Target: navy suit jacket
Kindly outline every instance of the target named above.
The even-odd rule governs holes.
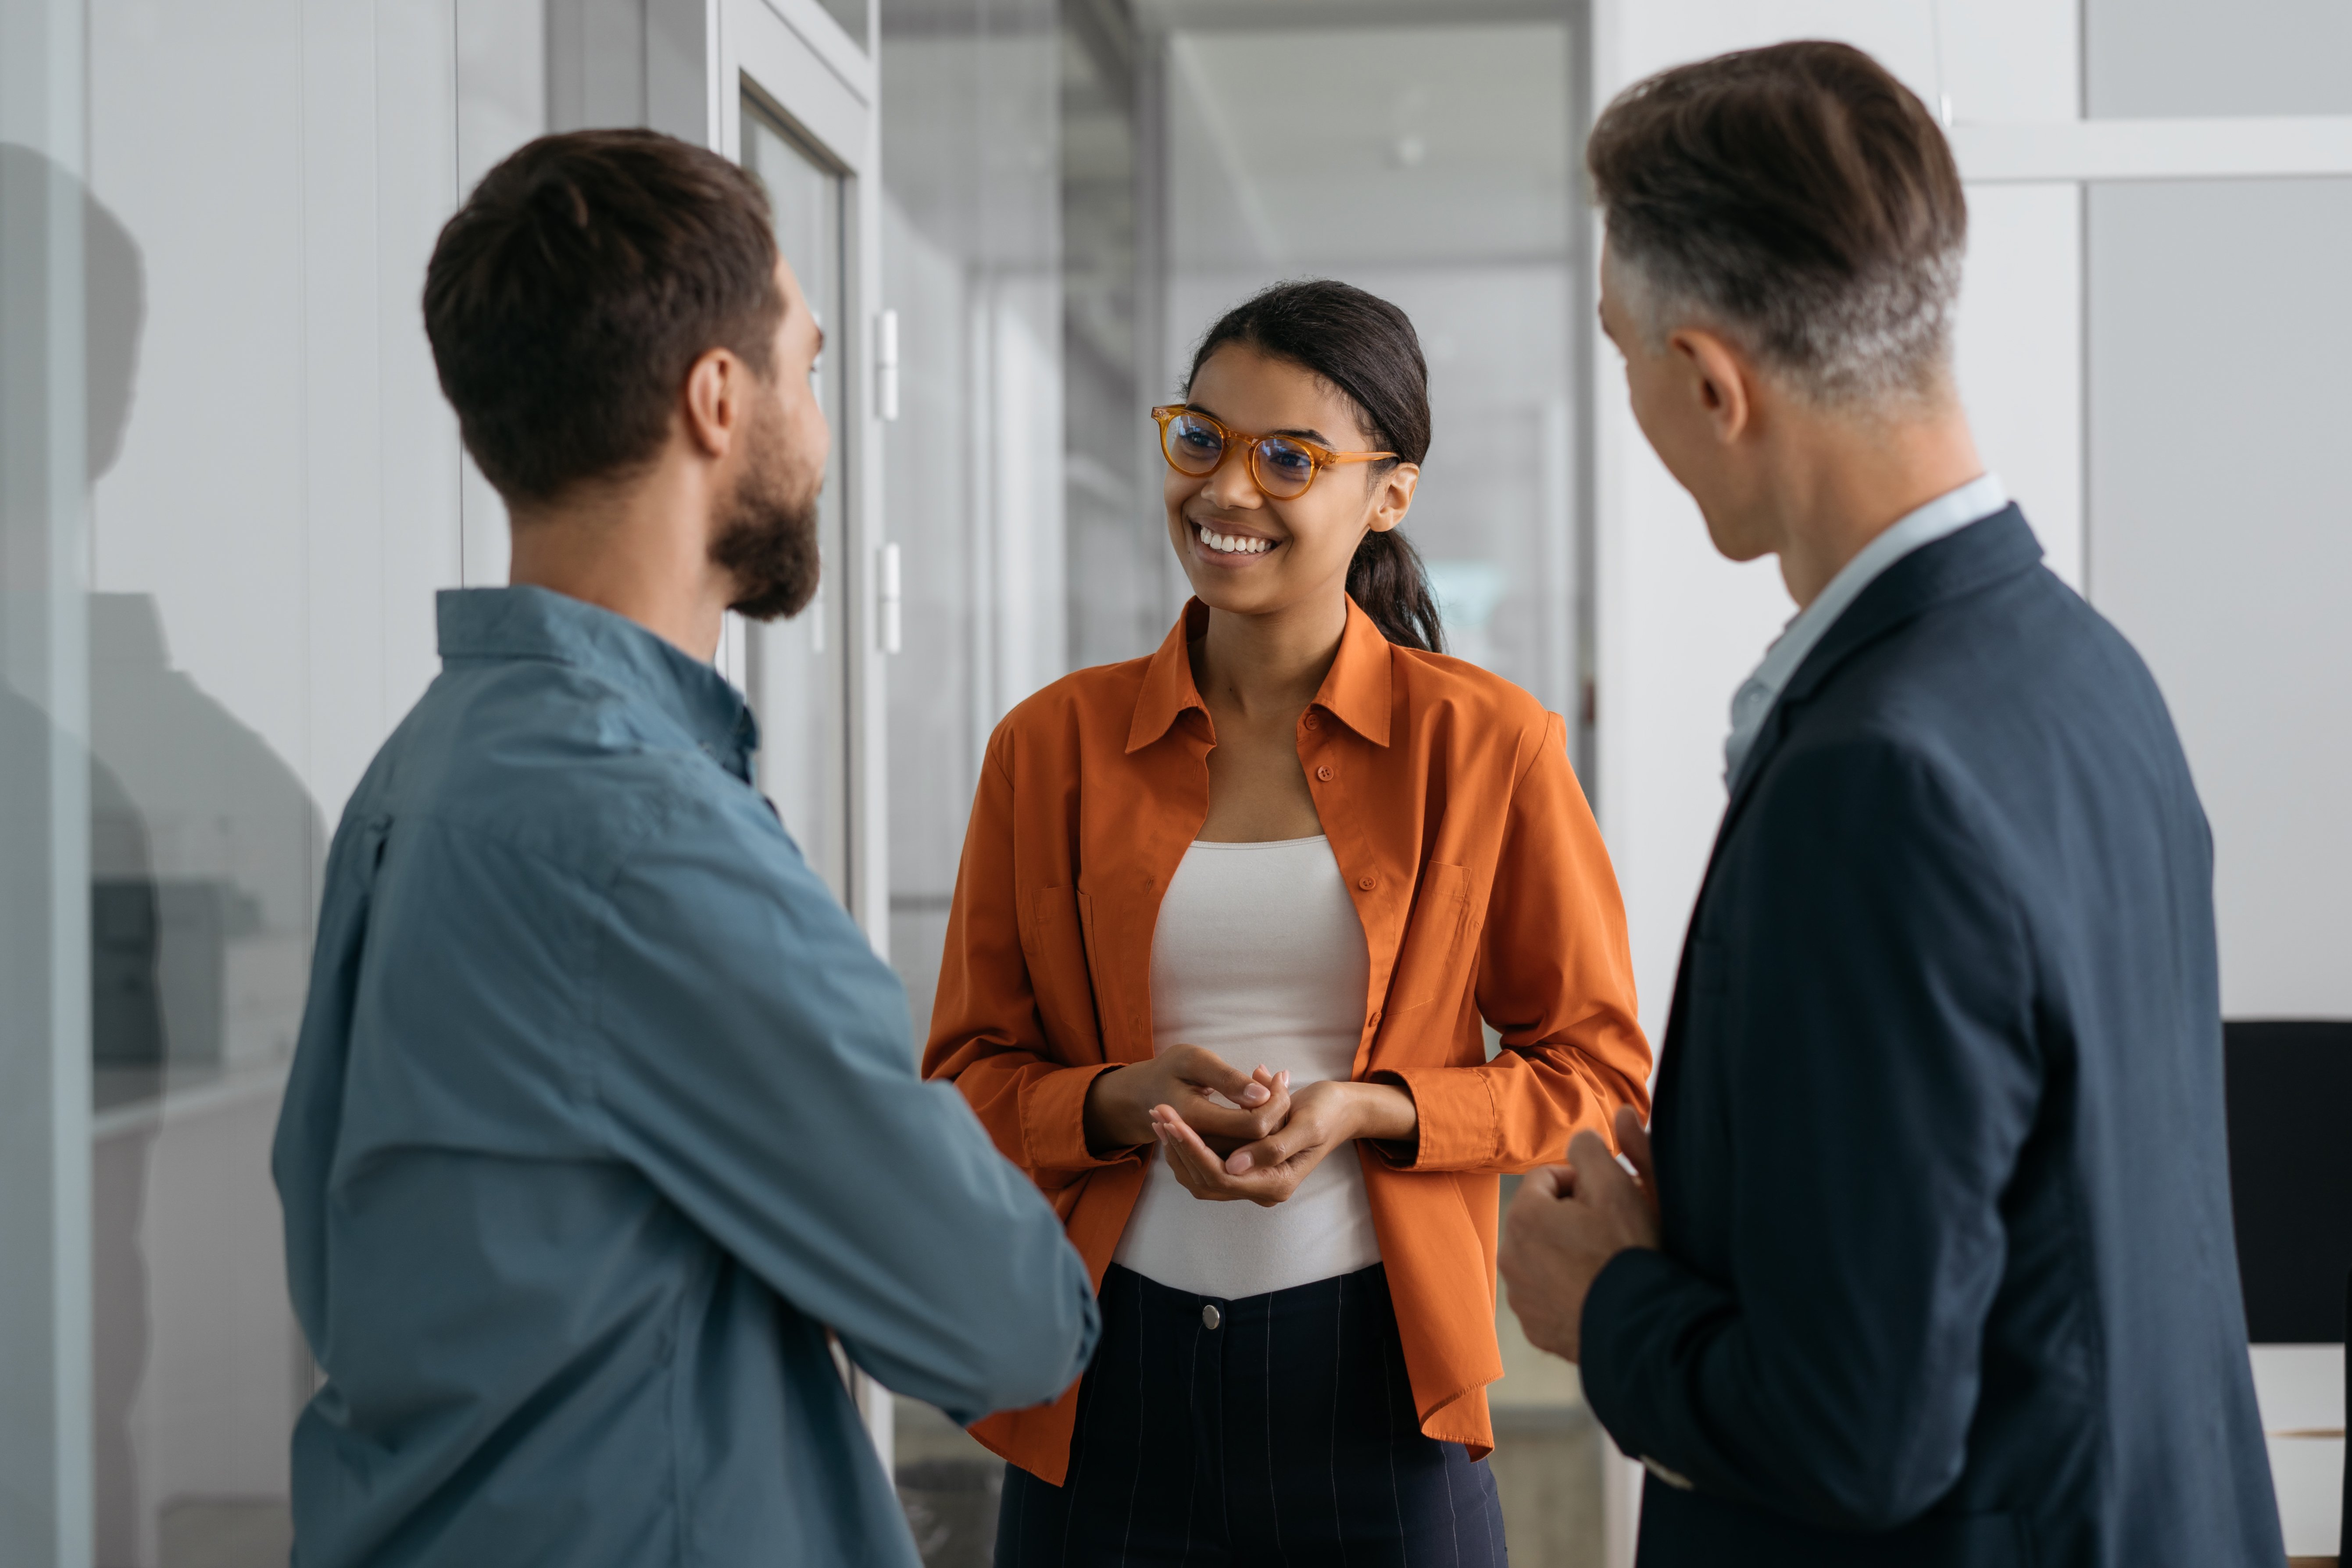
[[[1643,1565],[2277,1567],[2284,1554],[2251,1379],[2228,1190],[2210,833],[2168,712],[2149,674],[2124,637],[2049,573],[2014,506],[1913,552],[1864,589],[1794,674],[1736,780],[1677,975],[1654,1118],[1664,1248],[1616,1257],[1597,1279],[1580,1320],[1587,1397],[1621,1447],[1649,1461],[1638,1557]]]

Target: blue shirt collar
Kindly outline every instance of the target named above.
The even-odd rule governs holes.
[[[446,665],[459,660],[537,659],[575,667],[651,703],[679,724],[696,742],[740,776],[748,773],[748,757],[759,745],[757,724],[744,697],[717,671],[634,621],[586,602],[537,586],[441,590],[436,596],[439,652]]]

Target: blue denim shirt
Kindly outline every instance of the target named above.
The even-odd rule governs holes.
[[[295,1308],[326,1379],[292,1438],[297,1565],[916,1564],[899,1506],[830,1357],[826,1330],[880,1383],[966,1417],[1056,1396],[1086,1365],[1099,1323],[1087,1273],[1045,1200],[994,1148],[951,1086],[918,1081],[903,992],[750,784],[755,727],[742,699],[714,670],[620,616],[538,588],[446,592],[438,605],[444,671],[374,760],[346,810],[330,857],[310,993],[274,1150]]]

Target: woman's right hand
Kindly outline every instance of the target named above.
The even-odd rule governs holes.
[[[1236,1147],[1267,1136],[1286,1123],[1290,1107],[1287,1074],[1274,1074],[1261,1065],[1253,1072],[1234,1068],[1207,1048],[1185,1044],[1162,1051],[1148,1061],[1129,1064],[1098,1075],[1090,1083],[1084,1105],[1084,1126],[1089,1150],[1098,1157],[1155,1141],[1152,1109],[1168,1105],[1212,1147]]]

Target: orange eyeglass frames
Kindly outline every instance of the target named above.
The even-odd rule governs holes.
[[[1234,445],[1245,446],[1250,477],[1265,494],[1277,500],[1294,499],[1305,493],[1323,468],[1337,465],[1394,458],[1394,452],[1339,452],[1298,437],[1253,435],[1233,430],[1211,416],[1179,405],[1153,407],[1151,414],[1160,426],[1162,454],[1172,469],[1189,476],[1204,477],[1215,471]]]

